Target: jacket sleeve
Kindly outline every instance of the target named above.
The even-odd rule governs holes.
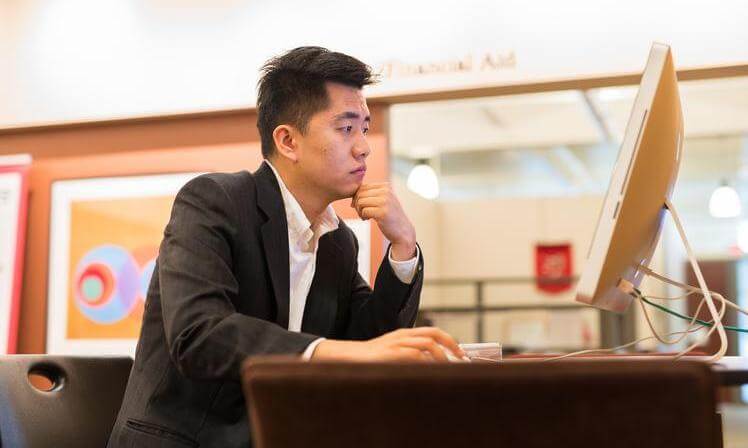
[[[223,188],[213,179],[207,175],[196,178],[183,187],[175,199],[170,220],[165,231],[158,258],[158,271],[161,303],[166,341],[171,358],[183,375],[196,379],[224,379],[239,380],[241,364],[246,357],[261,354],[301,353],[317,337],[289,331],[272,322],[237,313],[234,303],[238,296],[239,286],[232,269],[232,245],[238,231],[237,218],[233,204]]]
[[[377,274],[373,290],[358,272],[357,262],[355,260],[352,277],[351,310],[350,320],[347,327],[346,337],[350,339],[362,340],[376,337],[399,328],[412,327],[415,321],[418,310],[423,280],[423,253],[419,247],[420,255],[414,277],[410,284],[404,283],[397,278],[387,257],[390,249],[388,246]],[[354,236],[355,252],[354,261],[358,256],[358,245]]]

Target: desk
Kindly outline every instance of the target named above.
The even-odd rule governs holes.
[[[713,369],[717,374],[721,386],[738,386],[748,384],[748,357],[744,356],[726,356],[717,363],[713,364]]]
[[[712,364],[712,369],[717,375],[718,381],[721,386],[738,386],[748,384],[748,356],[725,356],[719,362]],[[600,355],[578,356],[555,361],[547,361],[550,362],[572,362],[598,360],[632,362],[647,360],[664,360],[666,355],[650,355],[632,354],[630,355]],[[506,358],[501,362],[537,362],[543,358],[553,357],[550,355],[524,355],[520,354]],[[687,356],[684,360],[698,361],[708,359],[703,356]]]

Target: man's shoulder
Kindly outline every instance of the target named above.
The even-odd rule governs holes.
[[[237,189],[238,188],[245,188],[248,186],[254,186],[254,179],[253,174],[248,171],[245,170],[231,173],[223,172],[213,172],[204,174],[197,177],[212,181],[228,191]]]
[[[198,192],[208,190],[221,190],[227,196],[232,199],[240,198],[245,199],[254,191],[255,187],[254,179],[252,173],[245,171],[233,172],[235,173],[214,172],[203,174],[196,177],[187,183],[183,189]]]

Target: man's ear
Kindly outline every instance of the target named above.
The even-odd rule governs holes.
[[[299,156],[298,149],[297,130],[291,126],[287,125],[278,125],[273,132],[273,138],[278,155],[285,158],[294,163],[298,162]]]

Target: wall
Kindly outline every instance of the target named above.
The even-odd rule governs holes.
[[[748,63],[748,30],[742,19],[748,15],[748,4],[742,0],[706,1],[663,1],[569,0],[562,2],[451,0],[439,2],[385,0],[353,3],[340,0],[322,2],[226,0],[116,0],[101,2],[86,0],[18,0],[0,2],[0,62],[0,127],[10,127],[241,108],[253,105],[258,69],[268,57],[300,45],[321,45],[349,53],[390,74],[370,94],[384,96],[426,91],[466,89],[489,85],[510,85],[641,71],[652,40],[663,41],[673,45],[677,68]]]
[[[407,189],[402,178],[398,176],[392,176],[392,185],[403,208],[416,228],[416,232],[418,243],[424,255],[424,274],[426,279],[441,278],[442,274],[441,260],[442,248],[442,221],[439,203],[425,199]]]
[[[419,241],[426,255],[425,277],[432,280],[449,279],[530,278],[534,276],[534,248],[537,243],[572,243],[574,275],[580,275],[585,263],[588,248],[594,232],[603,198],[599,196],[540,198],[500,198],[454,202],[425,200],[409,192],[401,180],[394,184],[406,210],[416,227]],[[502,341],[509,345],[522,343],[529,347],[548,348],[539,333],[537,322],[542,322],[549,338],[574,340],[565,330],[578,323],[573,313],[562,309],[550,313],[544,310],[488,313],[485,322],[485,339]],[[484,292],[484,303],[489,306],[574,305],[574,290],[552,295],[540,292],[532,282],[488,284]],[[476,290],[471,286],[433,286],[425,286],[422,301],[422,307],[459,307],[474,306]],[[474,340],[474,316],[453,314],[436,323],[466,342]],[[649,336],[649,329],[638,307],[633,308],[637,337]],[[590,326],[592,339],[599,336],[598,311],[591,310],[581,313]],[[667,295],[667,289],[657,282],[646,281],[641,288],[650,295]],[[659,249],[654,256],[652,267],[659,272],[665,272],[663,249]],[[660,330],[669,330],[668,321],[662,313],[654,313],[654,322]],[[647,340],[641,347],[654,348],[656,343]],[[514,333],[508,329],[512,325],[521,328]],[[557,347],[563,350],[574,347]]]
[[[203,116],[168,118],[64,126],[16,131],[0,131],[0,154],[29,153],[35,158],[30,173],[29,214],[20,317],[19,353],[44,353],[46,337],[47,287],[50,198],[50,189],[53,181],[63,179],[192,171],[236,171],[246,169],[252,171],[262,162],[254,112],[246,111],[240,113],[210,114]],[[386,134],[386,110],[378,106],[371,106],[373,119],[369,139],[374,150],[369,160],[366,182],[379,182],[388,180],[388,146]],[[371,261],[373,278],[383,255],[383,237],[376,226],[372,226],[372,248]],[[335,208],[343,219],[354,218],[356,213],[348,205],[348,201],[341,201]]]

